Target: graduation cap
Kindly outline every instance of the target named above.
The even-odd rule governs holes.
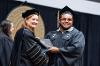
[[[25,18],[29,16],[30,15],[35,14],[39,15],[39,11],[37,9],[33,8],[34,9],[26,10],[23,14],[22,12],[22,17]]]
[[[59,16],[63,13],[67,11],[71,12],[72,14],[73,15],[74,15],[74,11],[70,8],[67,6],[64,7],[64,8],[60,10],[59,15]]]

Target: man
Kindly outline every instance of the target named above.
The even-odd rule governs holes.
[[[79,66],[78,62],[80,58],[83,53],[84,48],[85,44],[85,40],[84,36],[82,32],[78,30],[74,27],[73,26],[74,18],[73,20],[74,16],[74,13],[69,7],[65,6],[59,13],[59,20],[58,25],[59,23],[59,29],[55,31],[50,31],[45,37],[45,38],[50,39],[54,47],[50,48],[48,53],[49,55],[50,60],[47,66]]]

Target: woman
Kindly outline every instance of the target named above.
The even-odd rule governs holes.
[[[22,27],[23,28],[20,28],[17,32],[15,36],[14,42],[14,46],[12,51],[11,62],[11,66],[39,66],[48,62],[48,58],[45,52],[44,52],[39,44],[38,40],[36,39],[33,31],[37,25],[38,24],[39,16],[39,11],[35,9],[31,9],[29,10],[25,11],[27,12],[22,13],[22,17],[24,18],[24,23]]]
[[[1,22],[0,27],[0,66],[9,66],[10,58],[12,48],[13,42],[13,40],[11,38],[12,31],[14,30],[13,25],[9,20],[5,20]]]

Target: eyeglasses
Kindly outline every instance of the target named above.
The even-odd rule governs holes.
[[[71,18],[62,18],[59,20],[63,21],[67,21],[65,20],[69,21],[73,21],[73,19]]]

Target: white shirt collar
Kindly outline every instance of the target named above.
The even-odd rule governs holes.
[[[69,32],[72,31],[74,27],[69,28],[68,30],[64,30]],[[60,31],[60,28],[58,28],[57,31]]]

